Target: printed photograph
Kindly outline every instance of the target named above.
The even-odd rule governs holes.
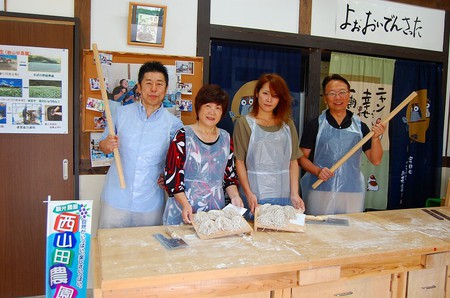
[[[0,96],[3,97],[22,97],[22,79],[21,79],[0,78]]]
[[[15,55],[0,55],[0,70],[6,70],[13,71],[17,71],[17,56]]]
[[[91,78],[89,79],[90,83],[90,89],[93,90],[98,90],[102,89],[100,87],[100,83],[99,78]]]
[[[88,97],[86,104],[86,109],[100,112],[104,112],[104,108],[103,101],[100,99],[99,99]]]
[[[176,74],[194,75],[194,62],[192,61],[176,61]]]
[[[55,98],[59,99],[61,98],[62,90],[62,83],[61,81],[49,80],[29,80],[29,97],[32,98]]]
[[[112,54],[99,53],[100,61],[101,64],[104,65],[111,65],[112,63]]]
[[[103,153],[100,149],[99,145],[99,141],[102,134],[100,133],[91,133],[90,142],[91,167],[92,166],[93,167],[110,166],[112,162],[114,155],[113,153],[107,154]]]
[[[38,104],[22,103],[12,103],[12,125],[42,125],[42,105]]]
[[[61,105],[51,105],[45,107],[46,113],[45,112],[46,120],[49,121],[62,121],[62,116],[63,114]]]
[[[164,43],[166,12],[167,8],[166,6],[148,5],[137,3],[130,3],[129,12],[128,40],[128,44],[137,45],[145,45],[163,47]]]
[[[61,72],[61,58],[57,58],[49,57],[38,55],[32,55],[28,56],[28,69],[29,71],[38,72],[50,72],[57,73]]]
[[[0,124],[6,124],[6,110],[7,106],[6,103],[2,102],[0,102]]]
[[[180,91],[182,95],[183,94],[188,95],[192,95],[192,83],[184,83],[181,82],[177,83],[177,91]]]
[[[191,112],[192,110],[192,101],[190,100],[181,100],[180,106],[180,110],[186,112]]]
[[[94,129],[104,129],[106,125],[106,119],[104,117],[100,116],[101,117],[94,117]]]

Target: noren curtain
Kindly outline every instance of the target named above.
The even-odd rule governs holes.
[[[389,209],[404,208],[417,208],[425,206],[426,199],[440,196],[443,136],[444,104],[442,97],[442,64],[397,60],[395,65],[393,99],[393,105],[397,105],[413,91],[417,91],[418,95],[407,107],[403,117],[394,117],[390,132],[391,138],[391,162],[390,166]]]
[[[351,97],[348,109],[361,118],[361,119],[370,129],[378,118],[383,119],[389,114],[391,106],[392,90],[394,67],[395,60],[364,56],[339,53],[334,52],[331,56],[329,71],[330,74],[335,73],[340,74],[348,80],[351,86]],[[383,157],[381,164],[377,166],[372,165],[364,154],[362,154],[361,163],[361,168],[366,180],[366,190],[365,203],[366,209],[377,209],[382,210],[387,208],[389,176],[388,174],[389,158],[389,136],[386,132],[382,139]]]
[[[218,126],[232,133],[233,127],[233,117],[238,117],[242,111],[245,111],[246,106],[250,105],[251,101],[247,98],[249,94],[244,94],[235,98],[236,93],[247,83],[251,81],[256,80],[264,73],[276,73],[282,76],[288,84],[291,94],[294,98],[293,107],[293,118],[297,128],[299,119],[301,80],[301,53],[299,49],[271,46],[239,43],[235,42],[216,40],[212,40],[211,45],[210,76],[210,83],[218,84],[230,94],[230,108],[224,120],[221,121]],[[251,87],[247,93],[252,93]]]

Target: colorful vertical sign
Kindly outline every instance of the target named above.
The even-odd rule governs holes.
[[[85,201],[78,200],[76,201],[48,201],[47,228],[46,280],[46,298],[65,298],[86,297],[87,286],[91,230],[92,216],[92,201],[85,200]]]

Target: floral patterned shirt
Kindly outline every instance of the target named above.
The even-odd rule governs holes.
[[[184,176],[184,165],[186,160],[185,129],[181,128],[176,134],[171,142],[167,153],[165,171],[165,187],[170,197],[177,193],[185,191]],[[238,180],[235,166],[234,157],[233,142],[230,136],[230,151],[226,168],[224,173],[223,184],[224,189],[231,185],[238,185]],[[207,144],[213,144],[217,142],[211,143],[204,143]],[[173,177],[175,178],[168,179],[168,177]]]

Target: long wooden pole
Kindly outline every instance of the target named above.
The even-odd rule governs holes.
[[[329,170],[334,173],[340,166],[344,163],[358,150],[375,134],[372,130],[353,147],[337,162]],[[413,91],[410,95],[393,110],[386,118],[380,122],[385,125],[413,99],[417,96],[417,93]],[[323,181],[322,179],[318,179],[312,186],[313,189],[316,189]]]
[[[94,58],[95,62],[98,76],[100,82],[100,86],[102,98],[105,110],[108,129],[111,136],[115,136],[115,133],[112,116],[110,108],[103,75],[101,66],[100,59],[98,52],[97,44],[93,42],[93,46]],[[126,184],[125,182],[121,160],[118,148],[115,148],[113,151],[116,165],[119,177],[120,184],[121,188],[126,188]]]

